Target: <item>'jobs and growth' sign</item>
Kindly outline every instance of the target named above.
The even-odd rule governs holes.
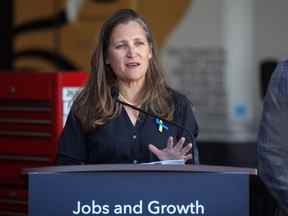
[[[198,173],[178,172],[97,172],[93,173],[42,173],[44,174],[35,173],[29,175],[29,216],[60,216],[67,215],[71,216],[96,215],[178,215],[241,216],[249,216],[249,190],[248,185],[249,181],[248,176],[235,174]]]

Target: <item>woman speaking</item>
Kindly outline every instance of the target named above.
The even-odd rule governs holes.
[[[182,160],[189,163],[199,163],[197,146],[195,140],[198,133],[198,127],[191,106],[191,102],[183,95],[173,90],[167,85],[164,75],[159,66],[152,35],[144,19],[131,9],[122,9],[111,15],[103,25],[99,34],[97,47],[93,53],[91,61],[91,74],[86,84],[74,101],[63,131],[60,137],[57,159],[58,164],[75,164],[144,163],[161,160]]]

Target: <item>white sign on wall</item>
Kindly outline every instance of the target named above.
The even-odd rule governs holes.
[[[62,91],[62,95],[63,111],[63,127],[64,127],[66,120],[70,111],[71,107],[73,103],[74,96],[81,90],[81,87],[63,87]]]

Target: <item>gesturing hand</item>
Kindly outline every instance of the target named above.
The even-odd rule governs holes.
[[[192,159],[192,155],[193,154],[189,153],[192,148],[192,143],[188,143],[187,145],[183,146],[185,142],[185,138],[183,137],[174,145],[173,137],[169,137],[168,139],[166,148],[165,148],[161,150],[159,149],[155,146],[151,144],[148,145],[150,151],[156,155],[159,159],[160,160],[178,160],[182,159],[185,161]]]

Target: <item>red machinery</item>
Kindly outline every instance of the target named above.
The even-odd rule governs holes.
[[[25,177],[22,172],[24,168],[52,165],[54,163],[57,149],[57,142],[62,129],[71,104],[71,99],[83,84],[87,77],[88,73],[84,72],[50,72],[52,73],[28,72],[0,72],[0,215],[26,215],[27,209],[27,182]]]

